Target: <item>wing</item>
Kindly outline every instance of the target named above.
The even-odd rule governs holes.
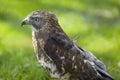
[[[86,59],[94,63],[94,66],[98,73],[104,77],[105,79],[106,80],[110,80],[108,79],[113,80],[113,79],[106,71],[106,66],[99,60],[95,57],[92,53],[85,50],[83,51],[85,55],[85,57]],[[79,49],[81,49],[80,46]],[[83,50],[83,49],[82,48],[82,50]]]
[[[44,48],[47,54],[54,62],[56,64],[59,71],[60,72],[64,74],[69,72],[73,76],[77,77],[82,80],[84,79],[95,80],[100,79],[100,80],[104,77],[102,77],[103,74],[108,77],[110,76],[106,73],[104,64],[100,61],[94,56],[90,53],[82,49],[74,44],[66,35],[61,32],[57,33],[59,32],[53,32],[55,33],[51,33],[51,34],[46,42],[45,46]],[[111,77],[110,78],[111,80]]]

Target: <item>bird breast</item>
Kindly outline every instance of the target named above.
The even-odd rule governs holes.
[[[50,57],[45,53],[44,49],[41,48],[44,46],[44,41],[41,39],[37,39],[35,33],[36,32],[32,32],[32,40],[34,49],[38,60],[42,68],[43,67],[51,76],[51,77],[55,78],[59,78],[60,77],[60,73],[58,71],[56,66]]]

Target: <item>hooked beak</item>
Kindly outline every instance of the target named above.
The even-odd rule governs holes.
[[[21,26],[30,24],[29,21],[29,19],[27,18],[23,20],[21,24]]]

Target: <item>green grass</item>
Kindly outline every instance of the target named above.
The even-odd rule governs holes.
[[[120,78],[120,15],[120,8],[119,10],[120,5],[120,1],[118,0],[98,0],[100,1],[92,0],[59,0],[61,1],[53,0],[54,1],[46,0],[38,0],[34,1],[28,0],[23,1],[21,0],[14,0],[10,1],[6,0],[0,0],[0,6],[1,4],[0,11],[0,80],[48,80],[52,80],[48,74],[41,68],[40,68],[33,50],[31,38],[31,30],[28,26],[22,27],[20,25],[21,21],[31,12],[37,10],[46,10],[54,12],[58,18],[61,26],[64,30],[69,36],[72,40],[75,36],[80,36],[76,43],[77,44],[83,48],[87,49],[87,50],[92,52],[99,59],[105,63],[107,67],[108,71],[115,79],[115,80],[119,80]]]

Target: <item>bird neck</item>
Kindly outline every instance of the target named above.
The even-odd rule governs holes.
[[[37,39],[46,39],[49,35],[50,31],[49,33],[49,30],[45,30],[39,29],[41,30],[35,31],[33,29],[32,33],[35,37]]]
[[[31,31],[34,33],[32,33],[36,39],[40,39],[38,40],[43,39],[45,42],[47,40],[49,36],[56,33],[60,33],[61,35],[61,33],[65,35],[67,38],[67,36],[61,28],[60,26],[55,26],[57,27],[44,27],[36,31],[35,30]]]

